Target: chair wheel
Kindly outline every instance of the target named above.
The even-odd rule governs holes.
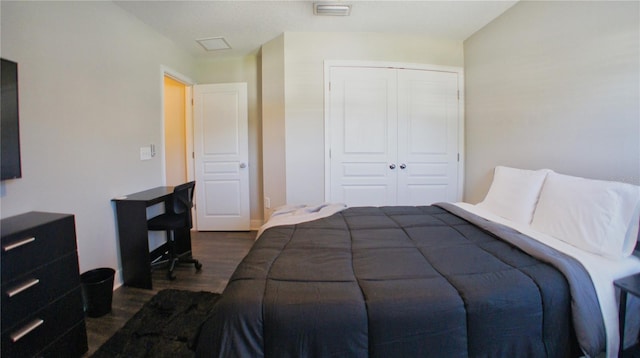
[[[194,267],[195,265],[196,270],[200,271],[202,267],[202,265],[199,261],[195,260],[197,261],[194,263]]]

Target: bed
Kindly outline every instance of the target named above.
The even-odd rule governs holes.
[[[628,184],[594,181],[566,176],[546,170],[534,171],[497,167],[487,198],[478,205],[441,203],[422,207],[361,207],[347,208],[328,215],[303,215],[299,222],[288,219],[263,231],[250,251],[233,274],[211,316],[201,328],[197,349],[198,357],[407,357],[411,356],[458,357],[554,357],[616,355],[618,350],[616,294],[611,280],[640,271],[640,261],[631,254],[638,235],[640,188]],[[596,215],[606,212],[608,219],[598,228],[599,218],[581,210],[590,205],[596,205]],[[637,321],[630,316],[628,337],[637,337]],[[584,230],[585,220],[588,230],[598,231],[572,240],[577,231]],[[575,223],[570,216],[558,217],[557,212],[572,212],[580,210]],[[580,190],[586,182],[590,196]],[[608,241],[601,243],[603,234]]]

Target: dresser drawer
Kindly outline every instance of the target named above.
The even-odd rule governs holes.
[[[2,282],[7,282],[22,274],[32,271],[36,268],[67,254],[76,251],[75,230],[74,218],[72,215],[39,213],[35,214],[41,214],[39,225],[21,229],[20,220],[16,225],[16,220],[7,222],[3,220],[1,259],[1,274]]]
[[[2,333],[2,343],[1,348],[3,357],[29,357],[34,355],[46,348],[50,344],[58,340],[77,324],[83,321],[84,317],[84,313],[82,309],[82,299],[80,287],[73,291],[22,321],[13,329]]]
[[[43,351],[38,353],[36,357],[53,358],[57,358],[62,357],[66,358],[71,357],[80,357],[88,350],[86,328],[85,322],[81,321],[73,327],[66,333]]]
[[[25,275],[20,276],[7,283],[2,283],[2,301],[1,320],[3,333],[8,329],[13,329],[15,324],[67,293],[79,287],[78,259],[76,253],[72,252]]]

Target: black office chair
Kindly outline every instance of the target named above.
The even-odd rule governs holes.
[[[197,260],[190,257],[181,257],[176,253],[175,230],[188,229],[192,229],[192,219],[191,210],[193,206],[193,198],[195,185],[194,181],[173,187],[174,189],[170,207],[165,208],[165,213],[148,220],[148,230],[153,231],[167,231],[167,241],[168,249],[167,253],[168,259],[163,261],[153,263],[153,267],[163,264],[168,263],[168,270],[167,277],[171,280],[177,278],[172,274],[177,263],[192,263],[198,271],[202,268],[202,264]]]

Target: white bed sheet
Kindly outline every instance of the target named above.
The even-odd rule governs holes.
[[[618,312],[619,294],[612,283],[617,279],[640,272],[640,258],[633,256],[618,260],[613,260],[584,251],[550,236],[534,230],[528,225],[516,223],[495,215],[472,204],[464,203],[454,203],[459,207],[488,220],[508,226],[553,248],[572,257],[580,262],[591,276],[600,305],[606,332],[607,344],[606,357],[617,357],[619,345]],[[626,342],[634,341],[637,336],[637,330],[634,335],[625,337]]]
[[[347,207],[345,204],[337,203],[323,203],[323,204],[311,206],[307,205],[302,205],[284,206],[275,210],[267,222],[261,226],[256,236],[256,241],[265,230],[271,227],[285,225],[291,225],[314,220],[330,216],[338,212],[343,210]]]

